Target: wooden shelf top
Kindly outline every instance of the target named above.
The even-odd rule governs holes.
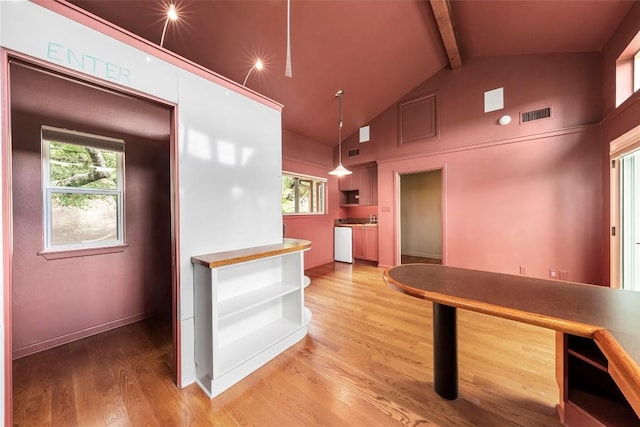
[[[625,381],[620,381],[612,374],[636,411],[640,413],[640,292],[583,284],[472,270],[430,264],[408,264],[386,269],[383,276],[387,284],[401,292],[434,302],[544,327],[565,333],[592,338],[601,349],[609,361],[610,369],[618,369]]]
[[[282,243],[229,251],[195,256],[190,257],[193,264],[198,264],[208,268],[214,268],[270,257],[292,252],[308,250],[311,246],[311,242],[307,240],[285,238]]]

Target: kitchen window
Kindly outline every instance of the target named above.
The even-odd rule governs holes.
[[[297,215],[320,214],[325,214],[325,197],[326,179],[311,176],[296,174],[288,172],[283,172],[282,177],[282,210],[283,214]]]
[[[44,223],[44,251],[68,251],[122,246],[124,242],[124,198],[123,194],[124,180],[124,140],[45,126],[41,129],[42,141],[42,164]]]

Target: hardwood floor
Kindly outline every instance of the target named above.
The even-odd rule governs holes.
[[[554,333],[548,330],[460,310],[458,316],[460,396],[456,401],[444,401],[433,392],[431,321],[431,304],[393,291],[382,282],[382,270],[369,265],[333,263],[306,271],[312,282],[306,290],[306,305],[313,313],[308,335],[299,343],[212,401],[195,385],[180,390],[172,383],[170,323],[156,320],[145,321],[14,361],[14,425],[21,426],[304,426],[308,425],[351,426],[436,425],[445,426],[560,426],[555,410],[558,394],[554,371]]]

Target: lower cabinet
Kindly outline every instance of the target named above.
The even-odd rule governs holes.
[[[558,332],[556,338],[557,377],[560,395],[558,410],[562,424],[569,427],[610,426],[640,426],[640,420],[609,373],[609,368],[607,359],[592,339],[577,336]]]
[[[309,284],[303,270],[303,250],[308,249],[307,241],[295,241],[284,239],[293,242],[302,242],[298,250],[282,253],[278,251],[292,249],[287,243],[248,250],[206,255],[191,258],[194,265],[195,355],[197,382],[209,397],[215,397],[304,337],[311,314],[304,306],[304,287]]]
[[[377,227],[353,227],[353,257],[357,259],[361,259],[373,261],[378,261],[378,231]]]

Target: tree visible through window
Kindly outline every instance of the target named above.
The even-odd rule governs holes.
[[[76,249],[119,245],[124,243],[123,222],[123,163],[124,141],[116,139],[42,126],[43,187],[45,250]]]
[[[284,172],[282,176],[282,210],[284,214],[321,214],[325,212],[325,179],[308,176],[300,175]]]

